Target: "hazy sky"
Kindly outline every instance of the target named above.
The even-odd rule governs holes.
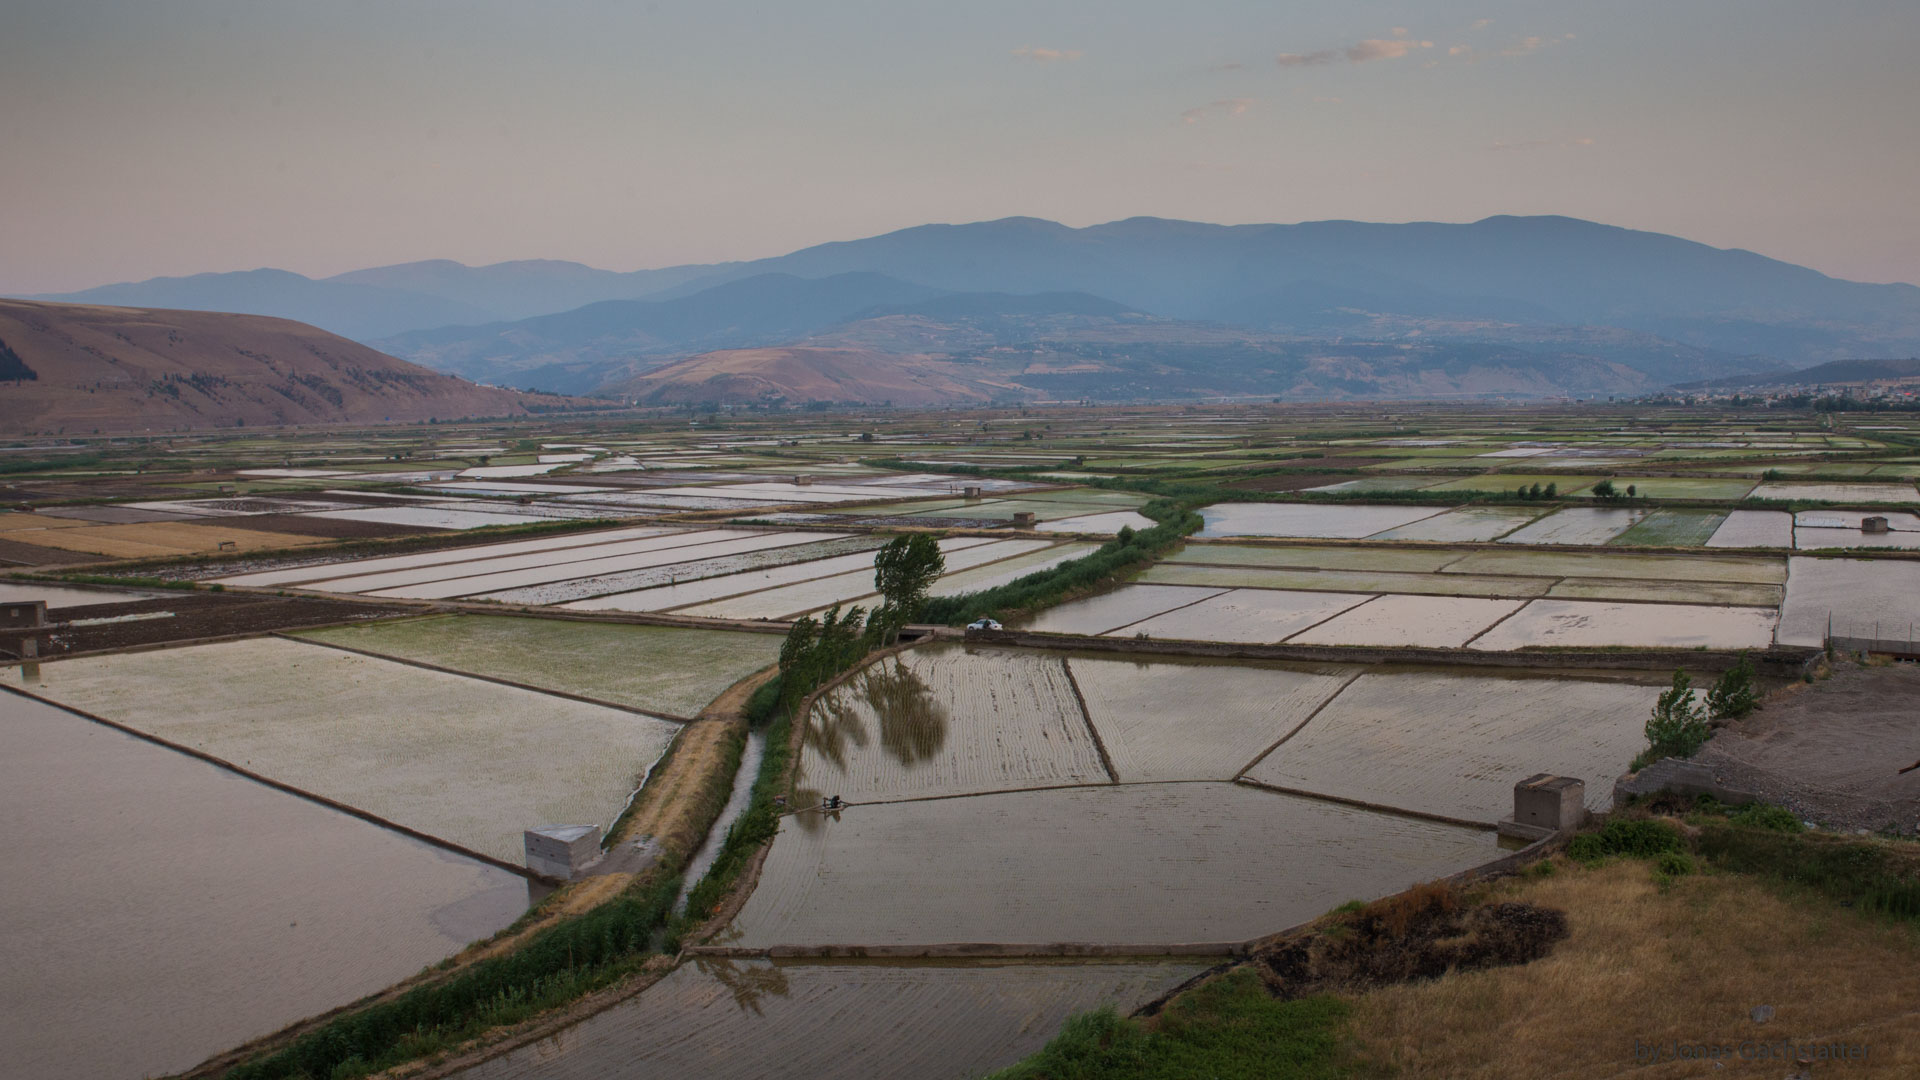
[[[1083,225],[1142,214],[1230,223],[1327,219],[1470,221],[1494,213],[1560,213],[1747,248],[1851,279],[1920,281],[1920,3],[1915,0],[1348,0],[1311,4],[1271,0],[689,0],[324,0],[6,0],[0,17],[0,292],[52,291],[164,274],[277,266],[316,276],[413,259],[561,258],[619,270],[760,256],[921,223],[1032,215]]]

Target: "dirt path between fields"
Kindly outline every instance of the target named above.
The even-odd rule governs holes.
[[[687,859],[704,839],[709,816],[720,812],[733,778],[723,774],[729,732],[746,728],[745,707],[755,690],[778,673],[771,666],[733,684],[682,729],[666,759],[657,765],[607,847],[650,836],[661,850]],[[455,956],[447,967],[423,973],[358,1002],[302,1022],[211,1059],[180,1076],[185,1080],[213,1078],[242,1062],[281,1047],[342,1014],[393,999],[418,986],[437,981],[485,959],[512,951],[538,932],[566,918],[578,916],[614,898],[640,875],[633,873],[609,873],[575,882],[556,891],[530,916],[491,939],[473,945]],[[379,1075],[386,1077],[443,1077],[514,1046],[565,1028],[643,990],[673,969],[674,957],[650,958],[641,974],[585,998],[564,1009],[489,1037],[482,1048],[434,1063],[411,1063]],[[717,798],[702,798],[709,785],[717,789]]]

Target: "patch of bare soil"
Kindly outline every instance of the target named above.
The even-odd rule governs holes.
[[[174,596],[47,609],[48,626],[36,631],[40,658],[238,635],[283,631],[357,620],[420,614],[413,606],[290,597],[184,592]],[[0,655],[16,658],[21,634],[10,632],[0,638]]]
[[[277,533],[340,539],[366,539],[443,533],[447,530],[429,527],[347,519],[324,518],[298,514],[273,514],[226,521],[236,527]]]
[[[1756,713],[1721,729],[1695,757],[1731,787],[1743,788],[1821,824],[1843,830],[1887,830],[1912,834],[1920,822],[1920,768],[1900,771],[1920,763],[1920,724],[1915,723],[1915,708],[1920,699],[1920,665],[1903,663],[1872,666],[1840,663],[1829,678],[1810,685],[1797,684],[1771,694]]]
[[[53,566],[74,565],[106,561],[105,557],[91,553],[47,547],[0,538],[0,563],[17,566]]]
[[[1439,978],[1448,974],[1530,963],[1548,954],[1570,931],[1563,911],[1515,901],[1485,902],[1455,886],[1438,883],[1419,886],[1354,910],[1331,915],[1309,929],[1264,946],[1246,960],[1216,970],[1251,965],[1275,998],[1290,1000],[1322,993],[1359,993],[1396,984]],[[1169,995],[1141,1009],[1139,1015],[1156,1015],[1170,999]]]

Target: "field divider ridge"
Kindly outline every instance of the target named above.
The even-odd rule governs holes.
[[[370,658],[412,666],[426,670],[498,684],[522,690],[643,716],[685,726],[694,721],[689,718],[550,688],[546,688],[502,677],[467,671],[410,658],[381,653],[334,642],[303,638],[283,631],[273,631],[268,635],[304,645],[324,647]]]
[[[557,887],[566,883],[530,869],[464,846],[458,843],[391,820],[363,809],[259,773],[220,757],[137,728],[33,693],[21,687],[0,682],[0,689],[39,702],[163,747],[203,761],[272,788],[350,815],[375,825],[509,872],[526,879]]]
[[[1266,783],[1242,776],[1233,782],[1247,787],[1295,797],[1334,803],[1391,815],[1493,832],[1497,826],[1495,822],[1456,817],[1325,793],[1285,787]]]
[[[1071,668],[1070,657],[1062,656],[1060,660],[1083,720],[1089,732],[1103,767],[1107,773],[1110,783],[1119,784],[1118,776],[1109,753],[1094,721],[1081,688]]]
[[[1232,780],[1238,783],[1253,768],[1301,731],[1327,707],[1366,672],[1362,670],[1353,672],[1330,694],[1312,709],[1307,716],[1273,743],[1262,751],[1233,775]]]

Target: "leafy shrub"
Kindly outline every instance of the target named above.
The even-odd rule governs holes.
[[[1655,869],[1658,874],[1668,877],[1679,877],[1694,873],[1697,868],[1694,859],[1688,854],[1678,851],[1669,851],[1661,854],[1655,858]]]
[[[1728,816],[1732,823],[1747,827],[1787,833],[1797,833],[1804,830],[1804,825],[1798,817],[1784,807],[1761,803],[1753,803],[1741,808]]]
[[[1671,687],[1660,695],[1644,730],[1649,742],[1649,756],[1655,758],[1669,756],[1686,758],[1698,751],[1710,735],[1704,708],[1695,703],[1690,681],[1684,670],[1676,670]]]
[[[1566,850],[1569,857],[1589,865],[1608,857],[1617,855],[1638,858],[1654,857],[1666,853],[1683,851],[1682,839],[1678,831],[1668,823],[1652,819],[1630,820],[1614,819],[1597,831],[1578,835],[1570,841]]]
[[[1708,692],[1707,703],[1709,714],[1713,719],[1745,717],[1758,706],[1759,694],[1753,680],[1753,667],[1750,657],[1743,652],[1739,661],[1720,678]]]

